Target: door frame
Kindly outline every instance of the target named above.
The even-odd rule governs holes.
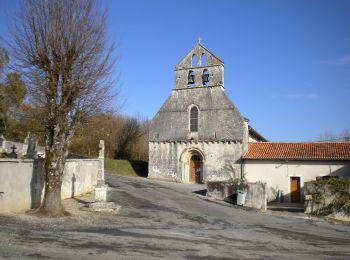
[[[181,178],[182,182],[186,183],[190,183],[189,173],[190,169],[190,162],[192,155],[198,155],[201,159],[201,173],[200,180],[203,184],[206,180],[205,175],[206,165],[205,161],[205,157],[202,151],[199,149],[195,147],[188,147],[190,148],[185,148],[182,152],[179,159],[179,171],[181,174]]]
[[[303,193],[302,188],[303,180],[302,175],[289,175],[288,178],[288,187],[289,201],[291,204],[291,178],[294,177],[299,178],[300,182],[299,187],[300,199],[299,203],[302,203],[304,201],[303,198]]]

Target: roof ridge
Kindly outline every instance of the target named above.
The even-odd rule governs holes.
[[[272,159],[295,160],[350,160],[350,142],[252,142],[248,144],[248,149],[243,158],[246,159]]]
[[[326,142],[320,141],[302,142],[275,142],[267,141],[265,142],[249,142],[249,144],[267,144],[350,144],[350,142],[348,141],[336,141],[338,142],[332,141],[334,142],[328,141],[324,141]]]

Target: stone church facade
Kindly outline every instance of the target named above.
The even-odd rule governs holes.
[[[225,93],[224,80],[224,63],[199,42],[195,46],[175,67],[175,85],[170,95],[150,123],[149,146],[149,177],[187,183],[202,183],[208,181],[222,181],[241,176],[242,166],[242,158],[247,149],[249,132],[247,121],[229,99]]]

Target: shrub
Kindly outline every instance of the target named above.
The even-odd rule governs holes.
[[[7,152],[4,152],[0,153],[0,158],[8,158],[8,153]]]
[[[327,196],[330,194],[325,194],[324,189],[327,185],[331,193],[335,195],[335,199],[329,204],[324,206],[324,207],[319,209],[315,214],[320,215],[327,215],[336,212],[341,211],[350,212],[350,178],[332,178],[328,179],[320,180],[308,182],[308,185],[312,185],[313,189],[309,191],[312,196],[314,202],[318,204],[324,204],[325,200],[325,196]]]

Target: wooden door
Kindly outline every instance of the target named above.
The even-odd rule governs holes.
[[[300,177],[291,177],[290,181],[290,185],[291,201],[293,203],[300,203]]]
[[[191,183],[195,182],[195,164],[194,159],[193,161],[191,157],[190,164],[190,175],[189,182]]]
[[[194,183],[200,183],[200,176],[201,160],[199,156],[195,155],[193,155],[190,160],[190,175],[189,182]]]

